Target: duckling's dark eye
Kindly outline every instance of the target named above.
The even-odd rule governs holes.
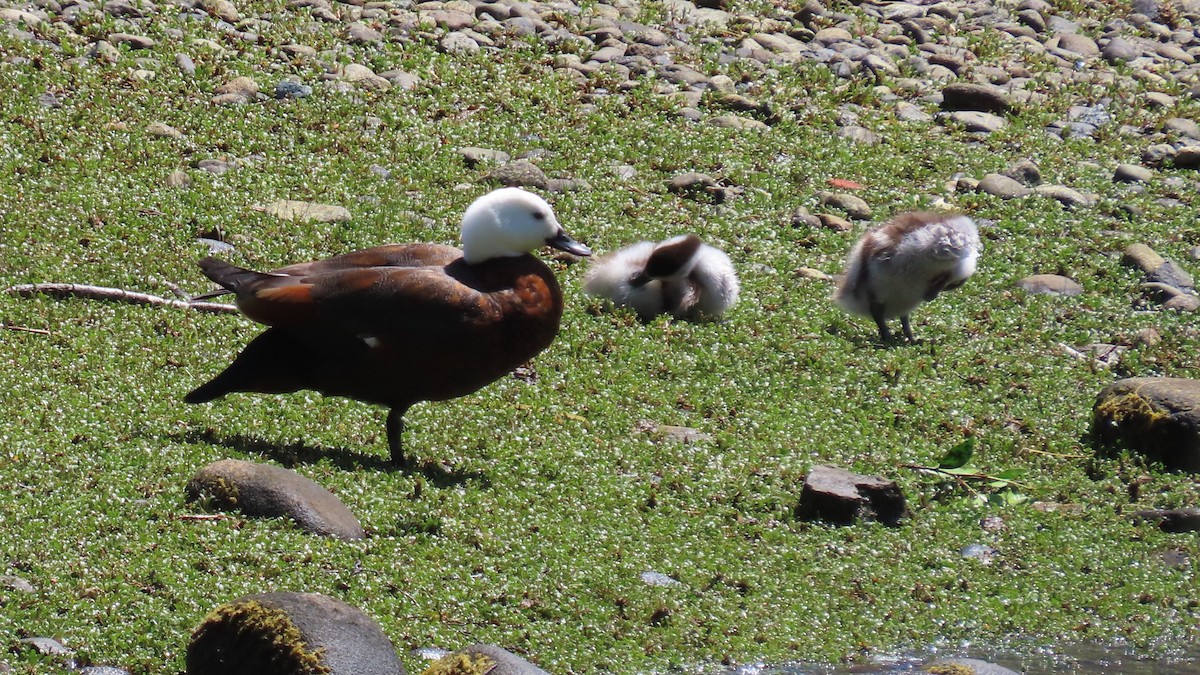
[[[544,221],[547,217],[547,213],[540,211],[534,211],[532,216],[535,220]]]

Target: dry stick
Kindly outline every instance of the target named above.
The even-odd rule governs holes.
[[[182,309],[189,309],[210,313],[237,313],[238,309],[234,305],[206,302],[191,302],[164,298],[158,296],[116,288],[79,284],[57,283],[40,283],[14,286],[6,289],[7,293],[28,297],[40,293],[62,298],[78,297],[88,299],[114,301],[145,305],[166,306]]]
[[[0,324],[0,329],[4,329],[21,332],[24,332],[42,335],[52,335],[51,331],[40,329],[9,325],[5,324]]]

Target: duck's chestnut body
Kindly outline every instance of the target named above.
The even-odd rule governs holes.
[[[298,264],[265,273],[243,269],[211,257],[200,262],[205,275],[236,296],[237,306],[246,316],[270,327],[249,343],[226,370],[185,397],[188,403],[206,402],[232,392],[286,393],[307,389],[389,407],[388,435],[393,461],[403,461],[400,439],[403,415],[414,402],[449,399],[469,394],[500,378],[550,345],[558,331],[563,308],[562,292],[550,268],[527,252],[493,256],[468,264],[461,249],[435,244],[407,244],[375,247],[319,261]],[[566,236],[545,204],[542,220],[547,233],[536,240],[586,255],[587,249]],[[519,190],[518,198],[534,197],[539,208],[545,202]]]

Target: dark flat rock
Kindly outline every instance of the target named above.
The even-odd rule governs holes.
[[[859,519],[873,519],[888,525],[896,525],[907,512],[906,500],[894,481],[854,473],[835,467],[824,465],[817,465],[812,468],[805,480],[796,513],[800,519],[821,519],[838,524],[850,524]]]
[[[278,592],[246,596],[217,608],[209,614],[195,630],[187,647],[186,675],[291,675],[320,672],[330,675],[405,675],[405,670],[392,643],[374,620],[358,609],[331,597],[308,593]]]
[[[1129,378],[1117,381],[1100,392],[1093,409],[1093,440],[1100,448],[1118,442],[1171,468],[1192,472],[1200,472],[1200,380],[1180,378]]]
[[[1194,508],[1182,508],[1180,509],[1157,509],[1136,511],[1133,515],[1134,519],[1140,521],[1156,521],[1163,532],[1174,533],[1191,532],[1200,531],[1200,509]]]
[[[1013,104],[1004,90],[997,86],[968,83],[952,83],[943,88],[941,106],[944,110],[957,111],[976,111],[992,113],[1007,113],[1013,108]]]
[[[215,508],[226,510],[236,509],[250,517],[269,518],[285,517],[293,519],[302,529],[315,534],[346,539],[363,539],[365,534],[358,520],[337,497],[313,481],[289,469],[241,460],[226,459],[213,463],[199,470],[186,486],[187,501],[194,501],[205,496],[212,498]]]

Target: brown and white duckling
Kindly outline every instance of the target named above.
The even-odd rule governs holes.
[[[981,248],[980,238],[974,222],[964,215],[927,212],[912,212],[898,215],[882,225],[867,232],[850,251],[845,272],[832,298],[849,313],[871,317],[877,325],[881,342],[892,339],[885,320],[899,316],[906,340],[914,342],[910,324],[910,313],[923,302],[932,300],[941,292],[959,287],[974,273]]]
[[[642,320],[648,321],[660,314],[669,314],[678,319],[695,320],[716,319],[736,303],[740,290],[738,277],[728,256],[720,250],[702,243],[697,236],[689,234],[677,236],[657,244],[646,241],[635,243],[599,259],[594,263],[586,276],[583,287],[584,293],[607,299],[617,306],[633,308]]]
[[[416,402],[449,399],[469,394],[500,378],[548,347],[558,332],[563,306],[562,292],[550,268],[529,253],[546,245],[578,255],[590,255],[590,250],[567,235],[546,200],[518,188],[504,188],[482,196],[467,208],[461,223],[462,250],[444,245],[424,243],[381,246],[262,273],[240,268],[210,256],[200,262],[205,275],[224,288],[206,297],[232,292],[243,314],[270,327],[249,343],[228,368],[184,397],[189,404],[207,402],[233,392],[284,393],[307,389],[389,407],[387,435],[392,462],[402,463],[403,414]]]

